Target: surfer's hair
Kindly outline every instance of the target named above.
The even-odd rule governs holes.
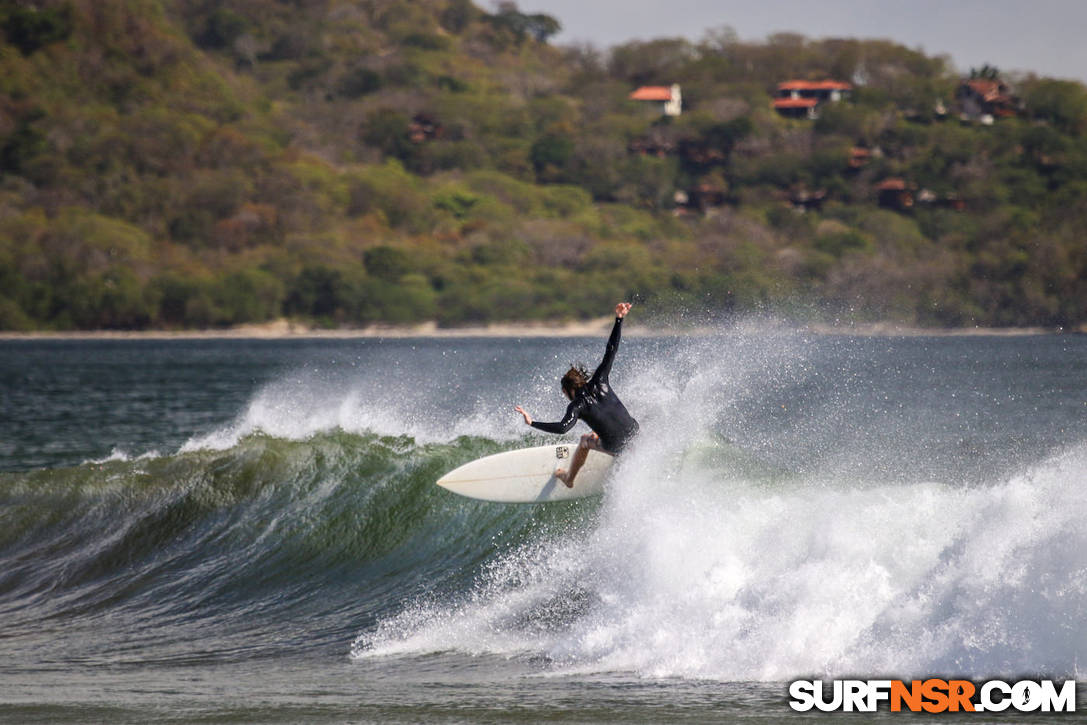
[[[563,392],[572,399],[577,391],[589,382],[590,374],[582,363],[574,363],[561,379],[561,384]]]

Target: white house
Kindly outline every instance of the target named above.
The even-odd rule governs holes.
[[[660,104],[660,111],[663,115],[672,116],[680,116],[682,109],[682,97],[679,83],[669,86],[642,86],[629,95],[630,100],[649,102]]]

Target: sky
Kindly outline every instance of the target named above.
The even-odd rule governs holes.
[[[680,36],[700,41],[706,30],[730,25],[744,41],[761,41],[774,32],[797,32],[811,38],[844,37],[867,39],[889,39],[932,56],[949,54],[955,67],[963,73],[987,63],[1005,71],[1030,71],[1039,75],[1087,82],[1087,0],[713,0],[521,0],[518,4],[523,13],[542,12],[559,19],[564,29],[550,42],[560,45],[587,41],[603,49],[628,41]]]

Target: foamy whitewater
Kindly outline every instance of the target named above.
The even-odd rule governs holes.
[[[470,596],[451,610],[444,603],[416,605],[356,642],[356,657],[446,651],[546,654],[561,671],[633,671],[645,676],[737,680],[785,680],[806,673],[841,675],[856,673],[995,675],[1003,673],[1050,673],[1074,678],[1087,638],[1081,625],[1087,612],[1087,539],[1082,524],[1087,511],[1082,490],[1087,451],[1079,449],[997,486],[960,491],[938,483],[829,489],[823,486],[788,485],[782,490],[708,477],[704,471],[675,476],[642,454],[623,463],[623,486],[610,493],[599,518],[588,531],[567,532],[509,553],[491,565]],[[572,621],[546,622],[549,609],[577,601]]]
[[[719,439],[720,415],[763,391],[806,386],[813,371],[803,338],[783,336],[753,341],[689,341],[652,366],[637,358],[619,388],[643,417],[643,431],[637,448],[622,460],[595,519],[498,555],[461,601],[420,602],[359,637],[353,651],[356,658],[447,651],[544,655],[559,672],[631,671],[643,676],[735,680],[788,680],[802,674],[845,675],[858,672],[909,675],[941,673],[979,677],[1011,673],[1077,674],[1079,655],[1087,651],[1087,549],[1087,446],[1080,444],[1017,471],[974,482],[893,472],[865,444],[874,438],[907,447],[899,455],[926,457],[926,446],[892,439],[911,434],[918,421],[894,419],[911,401],[876,399],[875,418],[896,430],[839,429],[833,454],[817,445],[818,470],[755,471],[734,444]],[[815,407],[839,426],[850,417],[857,392],[848,373],[843,388]],[[857,466],[861,457],[877,465]],[[753,450],[773,445],[759,440]]]
[[[463,499],[433,485],[443,472],[490,453],[559,439],[525,427],[512,407],[522,403],[537,420],[557,420],[564,408],[557,380],[573,360],[596,365],[604,339],[311,341],[11,342],[0,345],[0,382],[8,413],[0,428],[0,680],[0,719],[148,721],[168,711],[181,720],[418,722],[496,719],[611,721],[737,718],[759,720],[783,715],[782,682],[804,677],[1077,677],[1087,638],[1087,337],[935,338],[831,337],[751,326],[723,327],[715,337],[625,339],[611,374],[615,389],[642,426],[638,441],[615,465],[604,497],[554,505],[501,505]]]

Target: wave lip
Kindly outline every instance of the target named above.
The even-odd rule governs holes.
[[[163,456],[160,452],[154,449],[138,454],[134,455],[126,451],[119,447],[114,447],[111,451],[109,455],[99,458],[94,458],[83,461],[83,465],[98,465],[115,462],[127,462],[157,458]]]
[[[261,434],[288,440],[303,440],[314,435],[338,431],[361,435],[406,436],[422,443],[445,443],[462,436],[483,437],[495,440],[515,441],[523,431],[516,428],[517,418],[508,411],[511,406],[473,396],[474,406],[458,401],[459,408],[453,413],[437,414],[435,400],[443,395],[439,380],[423,379],[418,386],[403,383],[393,386],[382,386],[370,378],[329,379],[313,376],[299,380],[286,379],[266,386],[256,393],[242,414],[229,424],[205,434],[193,436],[180,447],[182,453],[203,450],[226,450],[236,445],[247,436]],[[505,411],[506,415],[496,415],[495,410]]]

